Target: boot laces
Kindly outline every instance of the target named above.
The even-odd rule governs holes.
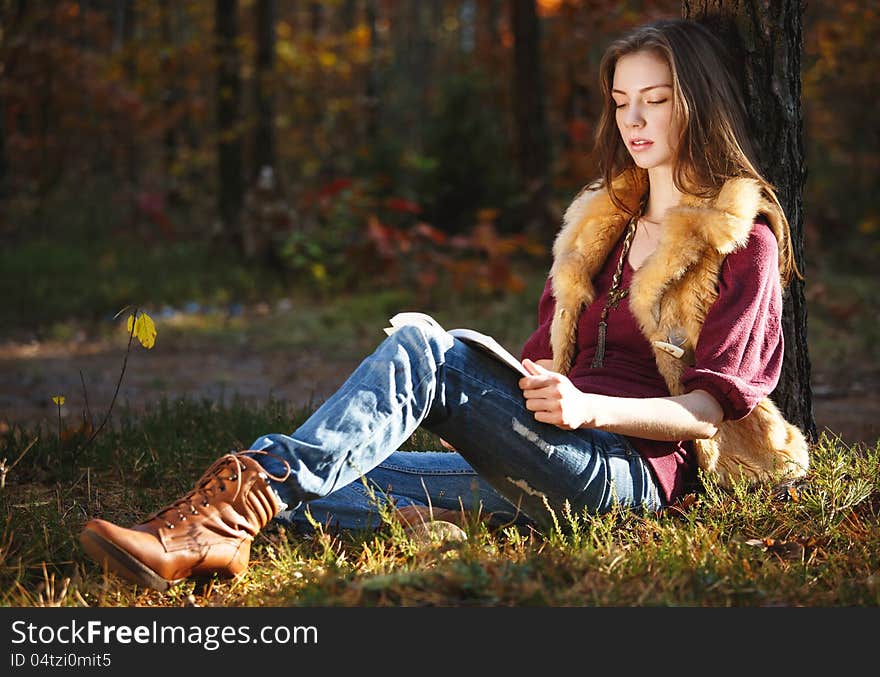
[[[270,479],[279,482],[284,482],[292,472],[287,461],[269,452],[258,450],[247,450],[239,452],[230,452],[217,459],[202,475],[195,488],[173,503],[154,514],[152,518],[163,517],[167,528],[172,529],[176,526],[166,515],[174,511],[178,521],[186,521],[188,515],[199,515],[198,505],[205,508],[210,506],[211,498],[226,491],[225,481],[235,482],[235,489],[233,494],[228,500],[231,504],[241,493],[242,479],[242,472],[248,470],[239,457],[260,454],[272,456],[284,464],[286,471],[282,477],[275,476],[263,469],[259,471],[264,480]]]

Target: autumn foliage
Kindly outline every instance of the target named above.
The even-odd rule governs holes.
[[[595,173],[590,151],[600,101],[596,81],[597,63],[608,40],[630,26],[653,18],[682,15],[680,1],[541,0],[534,5],[539,23],[540,96],[549,158],[544,229],[527,228],[527,205],[534,177],[523,177],[516,150],[520,133],[514,111],[516,89],[525,86],[512,58],[517,36],[509,2],[396,3],[385,0],[328,0],[306,3],[248,0],[226,3],[225,27],[235,32],[224,53],[219,48],[217,4],[135,0],[84,2],[66,0],[50,3],[1,3],[0,62],[0,208],[0,237],[116,237],[157,246],[182,240],[235,245],[246,259],[296,273],[299,281],[320,286],[348,284],[363,267],[382,283],[408,282],[429,289],[444,274],[456,285],[474,283],[479,289],[516,291],[516,257],[546,254],[563,205]],[[806,7],[804,73],[805,141],[810,163],[805,202],[811,236],[829,245],[850,241],[857,252],[876,251],[879,219],[872,190],[880,145],[870,109],[856,92],[875,92],[878,20],[876,3],[816,1]],[[233,101],[234,123],[220,127],[218,109]],[[272,191],[263,192],[258,183],[267,165],[273,173]],[[232,80],[219,78],[222,57],[232,59]],[[241,158],[231,173],[223,158]]]

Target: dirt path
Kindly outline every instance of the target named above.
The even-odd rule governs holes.
[[[256,403],[273,399],[289,401],[295,409],[321,401],[336,389],[357,364],[352,360],[337,360],[298,351],[295,355],[279,351],[256,354],[242,349],[177,349],[157,345],[151,352],[138,349],[131,351],[114,408],[141,412],[166,398],[172,401],[179,398],[231,402],[235,396]],[[0,421],[28,426],[42,424],[57,430],[58,410],[51,397],[64,394],[66,400],[62,411],[66,423],[77,421],[86,409],[83,380],[90,410],[98,421],[110,405],[120,375],[124,351],[101,343],[81,343],[70,345],[56,343],[0,345]]]
[[[255,353],[241,348],[222,347],[177,349],[172,345],[157,346],[151,351],[136,349],[131,353],[115,406],[139,412],[167,397],[170,401],[182,397],[230,402],[236,395],[254,402],[263,402],[270,398],[288,401],[297,408],[322,401],[342,383],[358,361],[300,351]],[[65,424],[72,425],[86,408],[81,376],[85,381],[90,408],[98,421],[109,406],[121,370],[123,353],[118,346],[86,340],[69,342],[11,343],[0,345],[0,427],[16,423],[28,427],[40,424],[56,431],[58,411],[51,398],[60,394],[67,398],[63,410]],[[839,369],[833,371],[814,366],[814,414],[819,431],[827,427],[848,443],[861,442],[873,444],[880,438],[880,372],[849,372]]]

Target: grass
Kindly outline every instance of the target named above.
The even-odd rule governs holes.
[[[814,359],[823,364],[854,365],[877,368],[880,364],[880,299],[877,294],[877,275],[864,273],[873,267],[873,262],[869,268],[860,268],[849,265],[822,266],[811,287],[806,287],[809,311],[810,351]]]
[[[880,590],[880,444],[852,444],[826,433],[813,448],[813,466],[807,482],[798,490],[775,497],[767,488],[724,492],[708,483],[683,506],[649,518],[620,513],[589,519],[576,515],[558,515],[560,528],[542,537],[510,528],[492,532],[479,522],[469,524],[467,541],[420,545],[389,520],[381,530],[363,533],[295,533],[273,525],[256,537],[250,569],[240,579],[187,582],[164,594],[138,588],[107,575],[82,555],[77,537],[84,522],[95,515],[129,525],[182,494],[221,452],[244,447],[263,432],[290,430],[310,412],[277,400],[262,404],[166,399],[140,414],[116,405],[114,423],[86,447],[74,438],[61,441],[55,428],[0,428],[0,459],[6,485],[0,489],[0,605],[17,607],[338,606],[878,606]],[[132,252],[106,244],[85,245],[82,253],[39,240],[0,255],[0,291],[11,301],[0,309],[2,324],[66,340],[83,320],[102,321],[95,308],[110,315],[127,303],[148,301],[154,313],[165,303],[193,300],[203,304],[290,299],[299,312],[242,318],[222,312],[175,316],[159,322],[160,339],[180,346],[235,342],[260,350],[307,347],[361,356],[391,313],[406,309],[429,311],[445,326],[469,326],[491,334],[513,349],[520,344],[534,325],[534,306],[546,268],[531,271],[523,296],[467,297],[452,308],[447,299],[418,297],[412,290],[375,290],[314,299],[218,253],[187,245]],[[850,360],[854,354],[877,356],[870,320],[879,309],[870,287],[841,275],[824,275],[825,291],[811,301],[811,343],[824,361]],[[419,430],[406,445],[408,449],[440,449],[439,440]],[[834,305],[841,297],[851,299],[853,307]]]
[[[235,302],[277,297],[283,293],[285,280],[262,267],[244,265],[229,248],[195,242],[184,242],[134,246],[130,240],[118,237],[71,242],[55,238],[34,238],[0,249],[0,293],[7,302],[0,307],[1,336],[10,333],[31,334],[64,340],[71,334],[70,324],[93,325],[109,318],[125,306],[134,304],[159,310],[166,304],[194,301],[206,306],[223,306]]]
[[[689,497],[687,506],[645,518],[621,512],[591,519],[573,514],[558,516],[560,527],[543,537],[511,528],[492,531],[476,521],[468,526],[468,541],[420,545],[390,521],[378,531],[301,534],[273,525],[257,536],[250,569],[240,579],[187,582],[164,594],[140,589],[106,574],[82,555],[76,538],[84,521],[95,515],[130,525],[183,493],[220,452],[244,446],[266,430],[286,430],[309,411],[290,411],[281,401],[258,408],[181,400],[165,401],[144,415],[128,417],[85,449],[58,444],[51,431],[29,431],[14,427],[4,433],[0,455],[12,460],[37,439],[9,474],[0,496],[0,603],[15,607],[66,606],[420,606],[877,606],[880,598],[880,445],[853,445],[825,436],[815,445],[809,482],[779,498],[765,488],[722,491],[710,483]],[[438,439],[418,431],[405,447],[411,449],[440,449]]]

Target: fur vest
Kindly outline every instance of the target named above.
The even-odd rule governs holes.
[[[673,396],[684,393],[680,379],[686,366],[693,363],[694,352],[706,314],[717,297],[719,272],[725,256],[746,245],[757,214],[765,215],[779,243],[785,226],[777,207],[764,196],[757,181],[743,178],[728,181],[713,200],[685,196],[680,204],[666,213],[658,247],[632,276],[628,305],[645,337],[652,344],[658,369]],[[594,279],[629,222],[629,216],[613,204],[607,191],[583,189],[566,211],[562,228],[554,242],[551,274],[556,306],[550,334],[556,372],[567,373],[572,365],[579,314],[595,299]],[[802,432],[786,421],[770,398],[763,398],[747,416],[739,420],[722,422],[713,438],[694,440],[699,467],[728,487],[742,477],[749,483],[805,476],[809,462],[808,444]],[[647,187],[647,173],[635,171],[622,174],[614,183],[616,194],[634,212]]]

